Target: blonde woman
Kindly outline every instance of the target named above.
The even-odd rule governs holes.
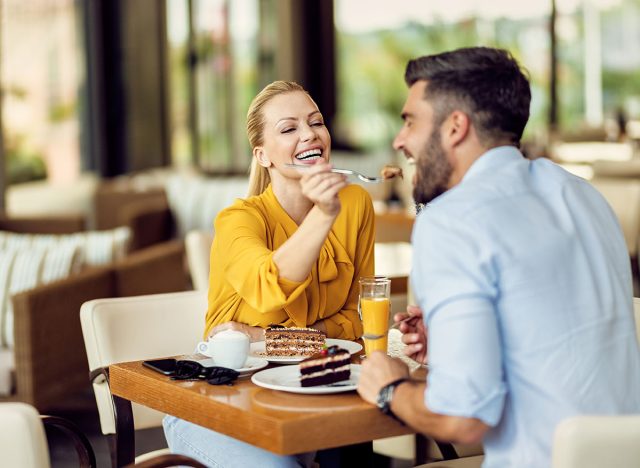
[[[304,89],[294,82],[276,81],[265,88],[254,100],[248,112],[247,131],[253,154],[249,198],[238,201],[218,215],[215,222],[215,237],[211,252],[211,265],[206,333],[211,334],[227,328],[243,329],[256,340],[262,340],[263,329],[271,324],[318,328],[332,338],[357,339],[363,331],[357,313],[358,277],[373,274],[373,246],[374,236],[372,204],[366,191],[356,185],[348,185],[345,176],[330,172],[331,139],[318,107]],[[287,163],[310,167],[304,170],[288,167]]]
[[[357,313],[358,277],[373,275],[374,215],[370,196],[360,186],[347,184],[346,176],[330,172],[331,139],[319,109],[307,92],[295,82],[277,81],[265,87],[253,100],[247,115],[247,133],[253,152],[249,197],[238,201],[218,215],[215,222],[215,237],[211,252],[210,280],[205,335],[211,335],[228,328],[243,330],[255,341],[263,339],[263,329],[271,324],[317,328],[332,338],[357,339],[362,335],[362,325]],[[165,432],[172,451],[189,455],[208,465],[222,466],[304,466],[312,460],[313,454],[288,457],[279,456],[173,417],[166,417]],[[304,169],[292,168],[288,164],[308,166]]]

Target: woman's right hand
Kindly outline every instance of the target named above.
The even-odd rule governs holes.
[[[300,180],[303,195],[313,202],[322,212],[329,216],[336,216],[340,211],[341,207],[338,192],[348,184],[346,175],[331,172],[332,165],[324,162],[316,164],[304,172]]]
[[[208,338],[210,338],[214,335],[222,331],[227,330],[241,331],[249,336],[251,342],[264,341],[264,329],[260,327],[250,326],[246,324],[233,321],[229,321],[218,325],[211,329]]]
[[[423,319],[423,314],[419,306],[409,305],[406,313],[398,313],[394,315],[394,321],[399,324],[398,329],[403,333],[402,342],[407,345],[404,351],[406,355],[415,361],[423,364],[427,364],[427,331]]]

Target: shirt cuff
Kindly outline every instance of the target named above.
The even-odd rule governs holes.
[[[502,381],[481,394],[472,382],[467,382],[441,371],[430,370],[428,377],[428,383],[425,393],[425,405],[433,412],[438,414],[479,419],[491,427],[496,426],[502,416],[506,391],[506,386]]]
[[[311,280],[310,276],[301,281],[293,281],[282,277],[278,277],[278,284],[280,288],[286,297],[289,297],[299,288],[305,289]]]

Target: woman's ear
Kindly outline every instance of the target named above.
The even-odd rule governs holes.
[[[256,159],[259,165],[260,165],[266,168],[271,167],[271,162],[269,158],[262,147],[257,147],[253,149],[253,155]]]

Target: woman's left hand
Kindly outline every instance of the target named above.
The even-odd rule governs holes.
[[[264,340],[264,329],[260,327],[252,326],[242,323],[232,321],[220,324],[214,327],[210,332],[208,338],[210,338],[214,335],[222,331],[227,330],[241,331],[249,336],[251,342],[262,341]]]

